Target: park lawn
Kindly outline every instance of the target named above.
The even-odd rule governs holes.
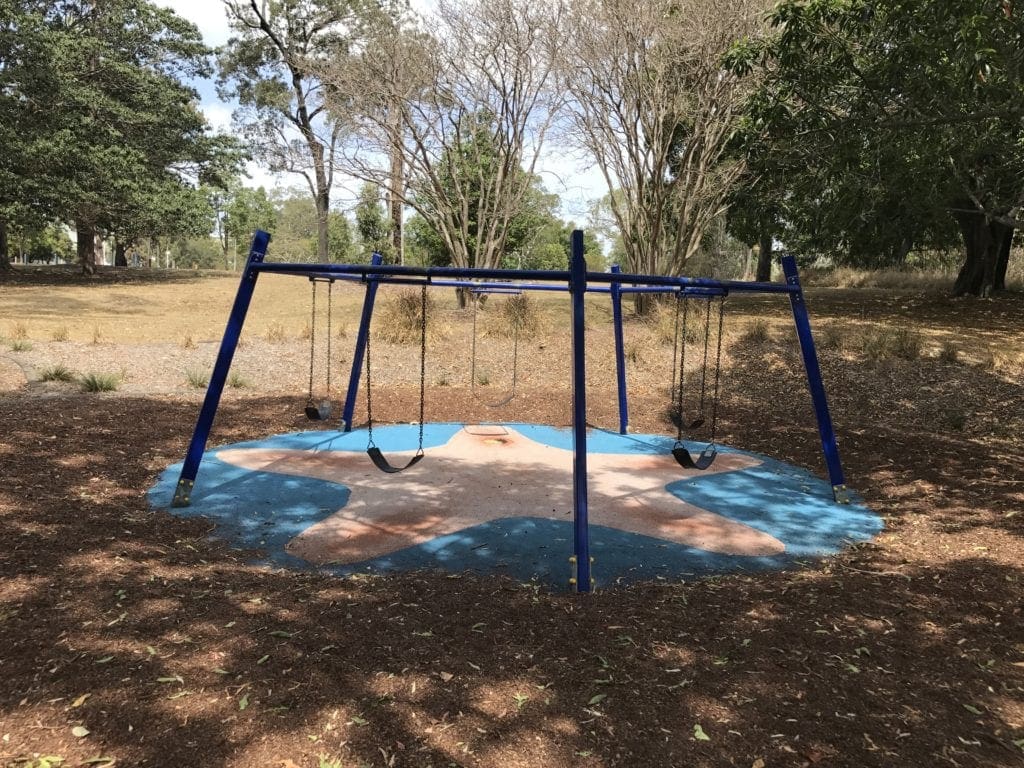
[[[209,366],[238,278],[214,275],[103,275],[89,282],[62,272],[20,273],[0,286],[0,364],[21,374],[0,402],[0,766],[40,766],[48,754],[74,766],[109,757],[118,765],[373,766],[1013,766],[1024,760],[1024,448],[1023,295],[964,302],[912,291],[818,289],[808,294],[847,477],[888,526],[875,541],[791,572],[632,586],[576,597],[493,577],[426,573],[346,579],[260,568],[209,537],[210,525],[148,510],[144,494],[159,472],[184,454],[202,392],[181,375],[186,365]],[[723,442],[824,471],[784,299],[731,301],[721,422]],[[250,385],[229,391],[215,428],[214,445],[303,428],[308,283],[261,278],[243,347]],[[560,424],[568,420],[567,336],[561,298],[540,299],[541,328],[524,345],[521,397],[497,414],[470,398],[464,358],[471,318],[442,293],[436,312],[444,328],[432,341],[427,418],[436,421],[504,418]],[[671,353],[662,323],[628,325],[634,429],[665,432],[666,379]],[[416,349],[382,343],[375,406],[383,420],[415,417]],[[596,301],[590,305],[591,422],[610,426],[615,420],[607,308]],[[59,362],[125,372],[119,392],[82,394],[74,383],[40,382],[38,373]],[[349,356],[360,293],[340,291],[338,356]],[[508,377],[509,339],[496,337],[488,352],[496,389]],[[22,335],[32,348],[11,349]],[[66,324],[68,341],[52,338]]]

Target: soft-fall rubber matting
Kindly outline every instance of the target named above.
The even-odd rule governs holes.
[[[454,572],[475,571],[565,588],[571,570],[568,560],[573,548],[571,430],[525,424],[431,424],[424,427],[425,459],[408,471],[390,476],[377,470],[366,455],[366,430],[349,432],[315,431],[283,434],[208,450],[203,459],[188,508],[170,510],[174,515],[207,517],[216,523],[215,536],[237,547],[263,550],[267,563],[294,568],[315,568],[342,574],[433,568]],[[593,430],[588,435],[589,516],[593,573],[598,587],[630,582],[782,568],[870,539],[882,529],[881,519],[859,503],[835,504],[829,484],[805,470],[759,455],[722,446],[713,467],[703,472],[682,469],[671,456],[672,439],[654,435],[623,435]],[[375,426],[374,440],[393,461],[404,463],[417,447],[417,425]],[[178,463],[166,469],[149,493],[151,507],[168,508],[181,470]],[[694,454],[704,446],[687,443]]]

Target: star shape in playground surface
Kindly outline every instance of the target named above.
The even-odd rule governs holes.
[[[228,448],[215,451],[219,461],[249,470],[325,480],[351,489],[347,503],[331,515],[305,529],[287,543],[289,554],[319,565],[353,563],[368,560],[491,521],[519,517],[545,518],[565,522],[572,522],[572,451],[537,442],[508,427],[471,425],[459,430],[443,445],[429,449],[421,462],[397,476],[378,472],[363,451],[254,448]],[[669,454],[620,454],[596,453],[588,455],[588,503],[590,523],[717,553],[752,557],[783,554],[786,545],[768,533],[686,502],[666,488],[681,480],[752,468],[763,463],[758,458],[738,453],[721,453],[711,468],[702,472],[681,468]],[[405,463],[413,452],[390,453],[393,463]]]

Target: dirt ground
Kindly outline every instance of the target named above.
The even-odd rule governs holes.
[[[15,272],[0,287],[0,520],[0,766],[271,766],[275,768],[611,766],[1015,766],[1024,764],[1024,385],[1024,295],[968,302],[908,291],[813,289],[808,296],[847,477],[888,526],[879,539],[798,571],[635,586],[576,596],[482,575],[413,574],[342,579],[263,568],[209,538],[211,525],[148,510],[144,493],[160,471],[183,456],[202,396],[187,375],[209,367],[236,281],[227,277],[104,274],[89,282],[58,272]],[[823,472],[818,442],[785,303],[768,298],[730,303],[719,439]],[[214,445],[310,427],[302,417],[309,351],[303,335],[309,288],[268,281],[259,288],[239,361],[246,384],[228,390],[213,434]],[[499,412],[483,407],[470,396],[465,358],[470,319],[443,298],[436,315],[447,326],[431,343],[426,416],[433,421],[502,419],[559,424],[568,422],[567,338],[556,299],[541,304],[541,332],[521,341],[519,397]],[[629,321],[633,429],[667,432],[665,387],[672,353],[661,327]],[[401,422],[415,418],[416,348],[381,343],[374,416]],[[590,422],[615,425],[607,309],[594,303],[590,320]],[[123,378],[118,392],[86,395],[74,383],[40,382],[39,375],[60,363],[77,373],[112,372]],[[358,291],[339,300],[336,345],[340,371],[351,350]],[[509,380],[508,338],[488,347],[492,389]],[[921,333],[917,353],[878,351],[903,328]]]

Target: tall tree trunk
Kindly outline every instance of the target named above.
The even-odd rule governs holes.
[[[634,310],[637,316],[641,317],[645,317],[651,313],[657,305],[657,297],[653,294],[638,293],[633,295],[634,305]]]
[[[0,270],[6,270],[11,268],[8,250],[9,246],[7,224],[6,220],[0,218]]]
[[[773,245],[773,239],[770,233],[766,232],[762,232],[759,242],[759,249],[755,280],[759,282],[770,282],[772,269]]]
[[[317,246],[318,262],[324,264],[330,262],[329,251],[329,192],[325,185],[318,190],[316,198],[317,224]]]
[[[979,212],[957,212],[954,216],[960,228],[965,248],[965,260],[954,284],[953,295],[958,296],[969,294],[988,298],[997,288],[997,274],[1005,237],[1013,232],[1007,226],[988,221],[986,216]]]
[[[391,235],[393,248],[399,265],[404,264],[403,211],[403,205],[400,190],[404,190],[404,156],[401,150],[392,149],[391,156],[390,181],[390,187],[388,191],[388,205],[391,224]]]
[[[1014,234],[1014,228],[999,224],[1002,231],[1001,243],[997,253],[997,258],[995,268],[995,281],[994,286],[995,290],[1006,290],[1006,276],[1008,265]]]
[[[96,271],[98,245],[99,241],[95,225],[84,222],[76,222],[76,234],[77,254],[83,275],[93,275]]]

